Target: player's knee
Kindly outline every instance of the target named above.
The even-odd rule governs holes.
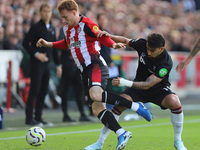
[[[102,101],[102,93],[103,91],[101,87],[97,86],[93,86],[89,91],[89,93],[90,97],[93,101],[98,102]]]
[[[173,97],[173,99],[172,99],[170,107],[172,107],[169,109],[176,109],[181,107],[181,103],[178,97]]]
[[[98,102],[102,101],[102,92],[93,92],[91,93],[90,94],[90,98],[94,101]]]

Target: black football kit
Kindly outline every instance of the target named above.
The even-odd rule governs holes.
[[[167,108],[161,107],[161,103],[165,97],[169,94],[176,94],[168,87],[171,85],[169,81],[169,74],[173,65],[171,57],[165,49],[158,57],[154,58],[152,58],[148,57],[146,42],[147,44],[147,40],[143,39],[133,39],[129,42],[129,46],[131,47],[138,52],[139,58],[138,62],[138,66],[136,74],[134,81],[146,81],[148,77],[152,75],[153,74],[157,77],[162,79],[162,81],[147,90],[137,89],[132,87],[130,88],[125,89],[122,93],[127,94],[132,97],[133,101],[135,102],[140,101],[144,103],[149,102],[151,102],[155,104],[160,106],[163,110]]]

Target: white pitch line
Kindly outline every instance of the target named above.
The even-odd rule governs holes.
[[[91,130],[87,130],[77,131],[65,132],[57,133],[47,134],[47,136],[61,135],[74,134],[85,133],[94,132],[98,132],[102,130],[100,129],[95,129]],[[166,123],[161,123],[145,124],[139,125],[129,126],[123,127],[126,128],[143,128],[147,127],[160,126],[171,125],[171,122],[164,122]],[[0,138],[0,140],[5,140],[18,139],[25,138],[25,136],[20,136],[18,137],[14,137],[4,138]],[[184,121],[184,124],[193,123],[199,123],[200,121],[200,119],[195,119],[197,120],[192,120]]]

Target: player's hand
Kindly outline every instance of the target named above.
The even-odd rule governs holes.
[[[61,65],[60,65],[56,67],[57,71],[57,77],[60,78],[62,74],[62,69]]]
[[[49,60],[47,56],[46,57],[46,53],[38,53],[35,57],[42,62],[47,62]]]
[[[53,46],[52,42],[48,42],[45,40],[41,38],[37,41],[36,46],[39,47],[52,47]]]
[[[114,78],[112,81],[112,85],[115,86],[119,86],[120,82],[120,78],[121,79],[119,76],[118,78]]]
[[[103,35],[106,36],[110,37],[110,34],[108,32],[104,31],[100,31],[97,36],[97,38],[99,38],[103,36]]]
[[[177,65],[176,70],[178,72],[182,71],[185,67],[185,66],[191,62],[192,58],[193,57],[190,57],[182,61]]]
[[[110,68],[113,68],[115,65],[112,61],[109,65]]]
[[[114,43],[113,46],[114,49],[117,49],[126,48],[125,44],[121,43]]]

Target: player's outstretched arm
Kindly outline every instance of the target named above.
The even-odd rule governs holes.
[[[187,64],[189,64],[191,61],[196,55],[200,50],[200,37],[192,50],[187,58],[179,63],[176,68],[176,71],[179,72],[183,70]]]
[[[41,38],[37,41],[36,46],[39,47],[53,47],[53,43],[51,42],[49,42]]]
[[[117,43],[125,43],[123,44],[128,45],[131,39],[126,38],[126,37],[114,35],[110,35],[110,38]]]
[[[139,89],[146,90],[152,87],[162,81],[162,79],[155,76],[156,75],[152,75],[148,77],[146,81],[132,81],[122,78],[119,77],[112,80],[112,85],[117,86],[122,86],[133,87]]]
[[[124,43],[125,45],[129,45],[128,44],[131,39],[126,38],[126,37],[114,35],[112,35],[105,31],[100,31],[97,36],[97,38],[99,38],[103,36],[106,36],[111,38],[114,42],[119,43]]]
[[[108,36],[107,36],[103,34],[107,32],[103,32],[101,35],[101,30],[97,37],[97,40],[103,44],[104,45],[108,47],[111,47],[115,49],[125,48],[125,45],[122,43],[116,43]]]

